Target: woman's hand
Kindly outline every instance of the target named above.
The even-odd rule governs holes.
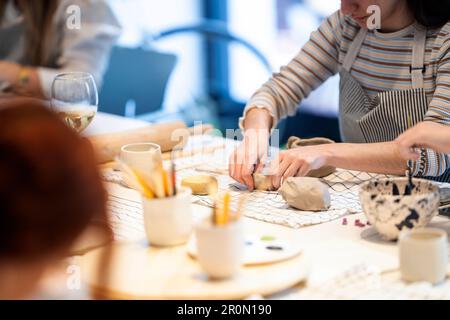
[[[247,113],[243,124],[245,129],[244,138],[240,146],[234,151],[229,160],[229,172],[230,176],[241,183],[246,184],[251,192],[254,188],[254,184],[252,174],[264,164],[268,152],[269,146],[270,129],[272,126],[272,116],[268,110],[259,108],[252,108]]]
[[[311,170],[315,170],[327,165],[327,161],[329,157],[329,153],[327,149],[328,145],[319,145],[317,146],[310,146],[298,148],[280,152],[278,156],[271,162],[272,188],[275,190],[279,189],[282,180],[286,179],[293,176],[306,176]]]
[[[35,68],[31,68],[27,67],[26,69],[28,73],[27,77],[27,81],[25,83],[21,83],[21,70],[23,70],[23,66],[13,62],[4,61],[0,60],[0,82],[6,82],[10,84],[9,92],[21,96],[33,96],[39,98],[45,98],[41,86],[39,77]]]
[[[238,148],[234,151],[229,160],[229,173],[232,178],[243,184],[247,185],[247,186],[251,192],[254,188],[254,184],[252,174],[263,165],[267,156],[269,145],[269,134],[268,130],[260,130],[252,129],[246,131],[242,142]]]
[[[20,70],[20,66],[17,64],[12,62],[4,61],[0,61],[0,81],[4,82],[8,82],[11,84],[15,84],[17,81],[19,76]]]
[[[420,123],[408,130],[398,137],[395,141],[399,148],[402,157],[406,159],[416,160],[420,156],[412,149],[415,147],[423,147],[432,149],[437,152],[450,153],[450,126],[440,124],[429,121],[425,121]]]

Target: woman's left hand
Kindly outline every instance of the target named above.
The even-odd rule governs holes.
[[[412,148],[419,147],[430,148],[437,152],[448,153],[450,152],[450,127],[447,125],[437,123],[429,121],[424,121],[411,128],[399,136],[395,141],[403,158],[407,159],[416,160],[419,158],[419,154]]]
[[[270,163],[270,171],[272,175],[272,188],[275,190],[279,189],[282,180],[294,176],[306,176],[311,170],[315,170],[327,165],[328,156],[327,145],[318,145],[316,146],[312,146],[302,147],[279,152],[279,155]]]

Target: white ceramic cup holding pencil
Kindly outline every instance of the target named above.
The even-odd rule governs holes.
[[[204,271],[213,279],[223,279],[231,277],[237,274],[243,263],[244,255],[245,243],[243,226],[241,220],[234,221],[222,226],[219,226],[212,223],[211,219],[205,219],[195,226],[195,230],[197,249],[197,258]]]
[[[191,190],[187,188],[179,188],[175,196],[149,199],[142,196],[144,219],[144,226],[148,241],[153,246],[174,246],[183,244],[187,242],[193,230],[193,222],[191,198]]]
[[[159,145],[152,143],[133,143],[122,146],[120,155],[120,159],[131,168],[148,180],[152,180],[154,182],[152,185],[158,197],[164,197],[164,190],[160,168],[162,165],[162,159],[161,148]]]

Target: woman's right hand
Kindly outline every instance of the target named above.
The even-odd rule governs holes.
[[[236,148],[229,159],[229,175],[239,182],[246,185],[251,192],[254,188],[253,178],[252,174],[264,165],[267,155],[269,147],[270,127],[271,129],[273,119],[269,111],[263,108],[252,108],[245,113],[244,125],[245,131],[243,140],[239,147]]]
[[[230,157],[229,162],[229,173],[232,178],[241,183],[246,185],[251,192],[254,188],[253,173],[262,167],[266,160],[269,144],[269,134],[268,130],[256,129],[250,129],[245,132],[242,143],[236,148]]]
[[[262,130],[250,129],[245,132],[242,142],[234,151],[230,157],[228,168],[230,176],[237,181],[247,186],[250,191],[253,191],[254,187],[253,182],[253,173],[258,170],[264,165],[269,147],[269,134],[268,130]]]

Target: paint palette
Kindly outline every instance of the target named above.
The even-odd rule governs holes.
[[[249,235],[245,237],[244,265],[255,265],[275,263],[293,258],[300,254],[302,251],[302,247],[294,241],[271,235]],[[197,249],[195,237],[193,235],[188,244],[188,254],[195,259],[197,255]]]

